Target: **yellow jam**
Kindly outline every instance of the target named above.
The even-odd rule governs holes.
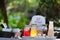
[[[35,30],[31,30],[30,36],[33,37],[37,36],[37,30],[33,29]]]

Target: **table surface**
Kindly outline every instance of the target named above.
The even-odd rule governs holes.
[[[19,40],[21,39],[13,38],[0,38],[0,40]],[[56,39],[56,40],[60,40],[60,39]],[[24,40],[25,40],[25,39],[24,38]],[[27,40],[28,40],[28,39],[27,38]]]

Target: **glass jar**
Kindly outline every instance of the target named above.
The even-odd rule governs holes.
[[[30,25],[25,25],[24,32],[24,36],[30,36]]]
[[[47,25],[43,25],[43,34],[47,35]]]
[[[36,24],[32,24],[31,27],[31,31],[30,36],[33,37],[37,36],[37,25]]]

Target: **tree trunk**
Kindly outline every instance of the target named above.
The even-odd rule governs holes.
[[[5,0],[0,0],[0,7],[2,14],[4,20],[4,24],[5,22],[8,26],[8,24],[7,14],[5,4]]]

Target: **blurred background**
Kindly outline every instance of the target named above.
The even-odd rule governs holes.
[[[12,28],[12,29],[16,28],[23,29],[25,25],[28,25],[32,17],[33,15],[34,17],[34,15],[39,13],[41,15],[46,17],[46,22],[47,26],[49,23],[48,22],[52,20],[53,22],[54,20],[54,23],[55,35],[59,36],[56,38],[60,38],[60,0],[0,0],[0,24],[2,23],[6,23],[8,27]],[[2,28],[0,25],[0,32],[2,29]],[[3,33],[1,33],[1,34],[2,34]]]
[[[60,28],[60,0],[0,0],[0,23],[1,23],[5,22],[9,27],[14,28],[18,28],[23,29],[25,24],[29,24],[29,22],[32,16],[36,14],[36,13],[40,13],[42,15],[46,17],[46,23],[47,25],[49,21],[52,20],[54,21],[54,27],[59,28]],[[1,30],[1,26],[0,28]]]

